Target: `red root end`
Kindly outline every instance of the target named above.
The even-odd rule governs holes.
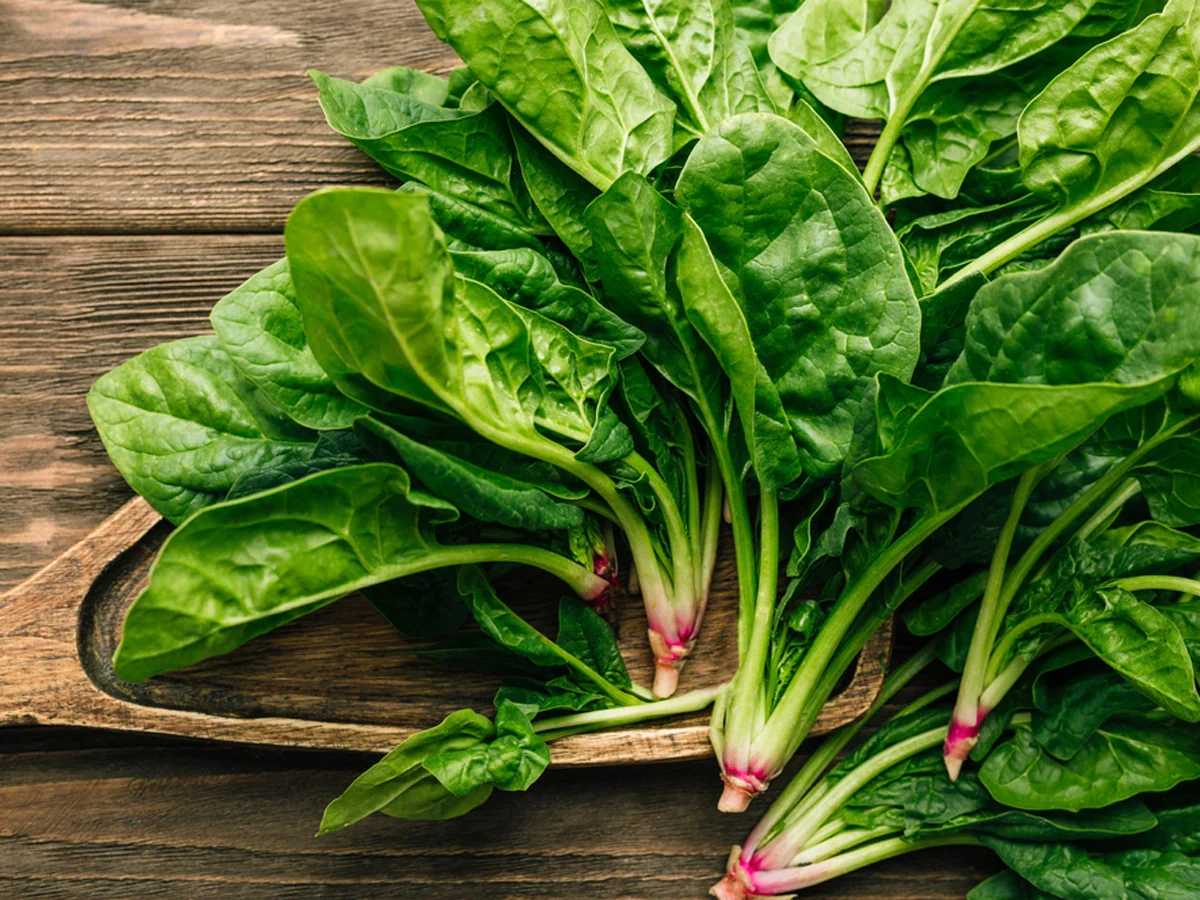
[[[709,894],[721,900],[745,900],[759,895],[753,894],[753,887],[749,876],[740,859],[742,847],[735,845],[732,849],[727,864],[727,873],[724,878],[710,889]]]
[[[655,698],[661,699],[672,696],[677,688],[680,671],[690,651],[690,647],[685,644],[670,644],[659,631],[649,630],[649,641],[655,657],[655,676],[652,690]]]
[[[729,813],[740,813],[745,811],[753,799],[759,794],[764,792],[770,784],[750,773],[744,772],[735,773],[731,772],[724,772],[721,776],[724,783],[724,789],[718,804],[719,811]]]
[[[953,721],[948,732],[943,751],[945,765],[951,781],[957,781],[964,763],[978,740],[979,729],[986,715],[985,711],[981,710],[975,723],[970,725],[959,721]]]

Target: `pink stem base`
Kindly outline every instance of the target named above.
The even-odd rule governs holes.
[[[741,846],[734,846],[731,851],[727,865],[727,874],[716,884],[708,892],[719,900],[745,900],[759,895],[753,894],[753,885],[750,874],[744,866],[740,858],[742,850]]]
[[[721,776],[724,783],[724,789],[718,804],[719,811],[729,813],[743,813],[755,797],[766,791],[769,783],[750,772],[727,770]]]
[[[946,767],[952,781],[956,781],[965,762],[978,740],[980,728],[989,711],[980,707],[973,723],[962,721],[956,718],[952,721],[944,743],[943,754]]]
[[[655,697],[660,699],[672,696],[676,690],[681,669],[691,651],[691,643],[670,641],[659,632],[652,629],[648,631],[650,645],[655,657],[655,675],[652,690]]]

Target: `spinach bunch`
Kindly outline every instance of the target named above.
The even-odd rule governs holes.
[[[833,762],[883,702],[849,728],[825,740],[742,845],[733,849],[727,874],[712,892],[723,900],[790,893],[906,853],[939,847],[983,845],[995,850],[1011,871],[976,888],[971,898],[1185,896],[1200,883],[1200,834],[1191,790],[1166,792],[1182,782],[1200,779],[1200,741],[1193,727],[1168,715],[1134,690],[1121,691],[1119,678],[1098,684],[1095,665],[1077,659],[1044,666],[1000,727],[994,728],[976,766],[951,781],[938,751],[946,732],[946,710],[936,702],[955,689],[954,682],[933,690],[894,715],[838,763]],[[888,698],[933,661],[940,648],[932,643],[889,675],[883,692]]]
[[[837,502],[832,491],[816,497],[796,528],[792,594],[760,633],[774,646],[757,672],[758,706],[745,731],[725,730],[721,747],[726,808],[742,809],[792,757],[834,687],[872,633],[909,596],[949,562],[942,547],[946,539],[964,549],[955,532],[973,535],[999,567],[982,584],[976,575],[953,599],[960,609],[983,593],[978,635],[1009,602],[1051,549],[1100,512],[1115,492],[1129,499],[1124,480],[1135,471],[1158,472],[1152,460],[1190,458],[1183,450],[1197,422],[1186,388],[1200,351],[1200,336],[1189,287],[1200,277],[1200,242],[1190,236],[1116,231],[1080,239],[1043,271],[1000,276],[971,297],[964,349],[935,392],[880,373],[872,400],[858,419]],[[1062,493],[1052,474],[1065,466],[1064,481],[1082,467],[1072,456],[1094,457],[1101,445],[1105,455],[1088,470],[1090,479],[1044,526],[1004,584],[1004,565],[1020,516],[981,532],[976,517],[1008,492],[1022,509],[1043,480],[1053,496],[1037,504],[1042,509]],[[1188,464],[1172,463],[1172,479],[1159,476],[1161,504],[1177,504],[1192,491]],[[982,664],[975,653],[964,675],[963,697],[973,697]],[[1103,615],[1078,613],[1098,624]]]

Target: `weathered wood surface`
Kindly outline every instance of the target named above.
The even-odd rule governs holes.
[[[131,496],[104,457],[82,401],[94,376],[154,343],[203,330],[213,301],[280,252],[279,232],[290,205],[310,190],[331,183],[388,183],[370,163],[326,130],[304,68],[356,77],[396,63],[445,69],[454,62],[430,37],[408,0],[319,3],[313,0],[0,1],[0,347],[0,592],[19,583],[83,537]],[[551,771],[528,796],[499,795],[468,819],[442,825],[379,820],[317,842],[311,837],[322,806],[371,761],[368,756],[254,749],[79,729],[14,727],[0,730],[0,895],[30,898],[395,898],[699,898],[719,873],[729,844],[743,837],[751,821],[715,813],[716,780],[711,761],[624,769]],[[957,851],[883,865],[806,895],[813,898],[951,900],[995,869],[986,853]]]

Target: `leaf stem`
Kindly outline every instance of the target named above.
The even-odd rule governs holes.
[[[1021,475],[1013,495],[1009,513],[995,546],[976,624],[973,631],[956,704],[952,716],[953,722],[970,730],[979,727],[979,698],[984,688],[994,631],[993,627],[1004,582],[1008,559],[1019,522],[1034,489],[1047,470],[1044,466],[1037,466]],[[952,778],[957,777],[956,759],[958,767],[974,743],[974,732],[962,739],[963,745],[946,745],[945,752]]]
[[[748,650],[741,660],[730,689],[730,703],[727,713],[726,738],[728,744],[740,751],[748,749],[752,735],[752,728],[762,708],[762,680],[769,648],[776,600],[779,556],[779,530],[778,497],[774,490],[763,488],[760,498],[760,552],[757,594]],[[746,759],[736,756],[731,762],[735,769],[745,768]]]
[[[533,723],[534,731],[544,735],[548,741],[569,735],[621,725],[626,725],[699,711],[710,705],[728,685],[722,685],[689,692],[665,700],[567,715],[538,720]]]
[[[904,558],[965,506],[959,503],[953,508],[930,516],[916,523],[876,558],[863,572],[857,580],[844,589],[831,614],[822,627],[777,706],[754,742],[751,763],[770,768],[770,777],[774,777],[786,761],[784,751],[792,744],[798,745],[805,735],[807,728],[797,736],[796,726],[805,705],[819,683],[826,668],[843,643],[843,639],[876,589]]]
[[[1193,596],[1200,596],[1200,581],[1180,576],[1154,575],[1125,577],[1111,582],[1113,586],[1132,592],[1153,590],[1158,591],[1172,591]]]

